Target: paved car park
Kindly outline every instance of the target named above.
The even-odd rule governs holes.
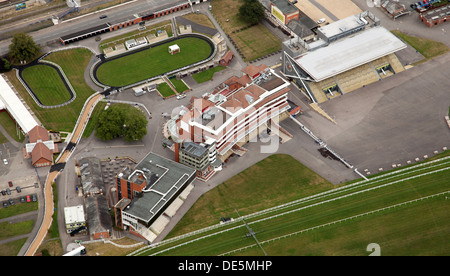
[[[11,206],[10,199],[12,199],[14,203],[20,203],[22,197],[26,197],[28,195],[38,195],[40,185],[36,173],[32,171],[29,171],[33,174],[16,177],[8,177],[8,174],[6,174],[0,178],[0,200],[2,203],[2,207],[6,207],[3,202],[7,202]],[[25,163],[21,165],[26,165]]]

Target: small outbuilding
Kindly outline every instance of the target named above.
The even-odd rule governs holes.
[[[180,47],[176,44],[169,46],[169,53],[173,55],[173,54],[181,52],[180,51]]]
[[[234,53],[230,50],[220,59],[219,64],[224,66],[228,66],[229,62],[230,63],[234,56]]]

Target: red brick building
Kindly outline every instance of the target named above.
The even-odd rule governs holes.
[[[429,27],[435,26],[445,22],[450,21],[450,4],[447,4],[447,5],[421,13],[419,15],[420,20]]]
[[[289,1],[287,0],[273,0],[271,1],[270,10],[272,15],[285,25],[287,25],[289,21],[294,20],[299,20],[299,11],[297,7]]]
[[[220,59],[219,64],[224,66],[228,66],[229,62],[230,63],[234,56],[233,52],[230,50]]]
[[[195,178],[195,170],[191,168],[155,154],[150,153],[134,167],[127,166],[117,175],[116,180],[117,198],[118,202],[114,206],[116,225],[124,230],[143,238],[151,242],[158,236],[176,212],[193,188],[192,182]]]
[[[53,163],[53,153],[57,153],[58,149],[57,144],[52,141],[49,137],[48,132],[44,127],[37,125],[29,131],[28,135],[29,143],[27,143],[24,149],[24,156],[26,159],[31,158],[31,162],[34,167],[38,167],[51,166]]]

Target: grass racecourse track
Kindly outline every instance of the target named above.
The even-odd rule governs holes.
[[[259,179],[266,177],[273,179],[284,176],[280,174],[269,176],[264,170],[276,157],[291,158],[287,155],[274,155],[256,164],[260,174],[253,182],[240,183],[244,188],[227,192],[222,185],[238,181],[244,177],[248,182],[251,178],[239,174],[210,191],[199,199],[179,223],[192,216],[191,211],[204,201],[219,200],[227,200],[230,208],[235,206],[241,217],[234,211],[223,215],[234,219],[230,222],[220,225],[218,216],[211,225],[183,234],[172,235],[164,241],[141,248],[129,255],[249,255],[253,256],[268,255],[358,255],[367,256],[373,252],[367,248],[369,244],[375,243],[379,245],[381,255],[448,255],[448,246],[450,242],[450,162],[449,151],[432,161],[428,161],[370,177],[368,181],[361,180],[322,189],[328,185],[320,182],[318,177],[311,180],[311,174],[306,175],[308,179],[298,179],[299,198],[249,213],[243,204],[241,196],[245,196],[245,190],[258,189]],[[253,237],[246,237],[248,232],[243,219],[256,234],[259,246]],[[272,182],[276,198],[280,192],[276,187],[284,183]],[[303,166],[294,159],[289,161],[292,167]],[[255,175],[253,166],[241,173]],[[312,194],[314,185],[318,185],[317,193]],[[209,198],[211,192],[215,198],[219,193],[220,199]],[[266,196],[271,193],[266,191],[262,196]]]
[[[209,57],[213,51],[213,45],[203,38],[191,36],[192,37],[184,37],[153,47],[140,50],[134,51],[126,55],[110,59],[100,64],[96,69],[94,74],[101,83],[114,87],[121,87],[163,74],[171,71],[203,60]],[[176,44],[180,47],[180,53],[171,55],[168,51],[168,46]]]

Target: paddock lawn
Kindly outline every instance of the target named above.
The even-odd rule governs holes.
[[[64,103],[70,99],[70,95],[66,88],[57,71],[52,67],[45,65],[36,65],[25,68],[22,74],[24,79],[40,101],[44,105],[56,105]]]
[[[75,48],[54,52],[47,56],[45,59],[53,62],[61,66],[77,95],[75,100],[69,104],[58,108],[42,108],[38,106],[16,77],[14,71],[5,73],[18,92],[30,107],[45,127],[50,130],[65,131],[72,132],[81,110],[87,98],[95,92],[85,81],[84,74],[88,64],[92,56],[92,52],[83,48]]]
[[[182,67],[198,62],[207,58],[210,54],[212,50],[209,44],[204,40],[197,38],[188,37],[183,38],[125,56],[104,63],[99,66],[96,74],[99,81],[104,84],[117,87],[124,86],[153,77]],[[176,44],[180,47],[180,53],[172,55],[168,52],[168,46]]]
[[[211,11],[218,22],[226,34],[230,35],[231,39],[235,42],[237,46],[245,57],[243,57],[244,62],[251,61],[282,49],[281,48],[281,40],[277,37],[266,27],[260,23],[251,27],[240,15],[238,11],[245,1],[243,0],[212,0],[211,3],[212,7]],[[247,26],[249,28],[239,31],[237,31]]]

